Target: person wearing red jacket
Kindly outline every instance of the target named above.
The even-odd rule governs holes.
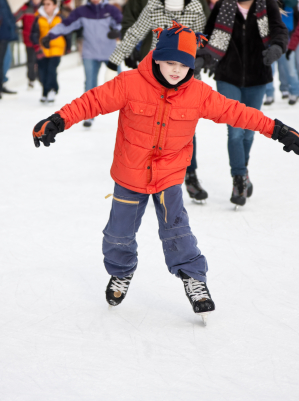
[[[290,57],[290,55],[294,50],[295,52],[299,43],[299,21],[297,25],[297,26],[291,37],[290,41],[288,45],[288,49],[286,53],[286,57],[288,61]]]
[[[34,87],[34,82],[37,76],[37,68],[36,56],[33,43],[30,39],[30,35],[35,18],[35,14],[40,6],[41,4],[41,0],[31,0],[23,5],[15,14],[16,21],[23,21],[23,40],[26,47],[27,59],[27,76],[29,81],[28,85],[29,89]]]
[[[187,212],[183,205],[182,188],[187,167],[191,161],[193,149],[192,141],[196,126],[200,118],[210,119],[216,123],[227,123],[235,127],[257,130],[268,138],[277,139],[285,145],[284,149],[288,152],[292,150],[299,155],[299,133],[279,121],[268,118],[260,111],[246,106],[235,100],[228,99],[214,90],[204,82],[194,79],[194,64],[198,40],[202,37],[183,25],[173,22],[173,27],[165,30],[161,28],[156,29],[159,33],[157,47],[146,56],[136,69],[124,72],[112,80],[85,93],[79,98],[64,106],[52,116],[39,122],[33,129],[34,146],[39,147],[42,142],[46,147],[55,142],[55,136],[78,122],[104,114],[120,110],[111,176],[115,182],[110,218],[104,230],[103,249],[105,267],[111,277],[106,290],[106,298],[109,305],[119,305],[125,297],[137,265],[137,248],[136,235],[150,195],[152,195],[159,224],[159,235],[162,242],[166,262],[169,272],[182,279],[186,293],[195,313],[201,314],[204,320],[215,307],[206,284],[207,260],[197,247],[197,241],[190,228]]]

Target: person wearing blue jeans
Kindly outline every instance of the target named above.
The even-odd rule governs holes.
[[[206,258],[201,253],[197,246],[197,240],[191,231],[187,212],[183,204],[182,185],[174,185],[161,192],[152,195],[159,224],[159,235],[162,245],[166,264],[170,273],[180,278],[180,271],[202,282],[206,282],[206,275],[208,268]],[[136,234],[140,226],[148,201],[150,195],[132,191],[115,183],[112,205],[109,220],[103,232],[104,233],[103,244],[104,264],[108,274],[122,278],[126,277],[134,273],[138,263]]]
[[[239,175],[243,176],[247,174],[247,167],[250,155],[250,151],[254,137],[254,131],[240,128],[235,128],[229,125],[228,126],[228,150],[232,177]],[[266,85],[262,85],[249,87],[237,87],[226,82],[217,81],[217,88],[218,92],[230,99],[237,100],[249,107],[252,107],[259,110],[261,107],[266,88]]]
[[[284,53],[277,62],[280,82],[280,89],[283,98],[289,98],[289,104],[292,105],[296,104],[299,96],[299,83],[298,72],[296,66],[295,53],[291,53],[288,61]],[[271,105],[274,101],[274,86],[272,81],[266,85],[266,99],[263,105]],[[273,76],[275,71],[274,63],[272,66]]]
[[[102,64],[103,62],[107,67],[108,61],[109,60],[104,60],[100,61],[95,59],[91,59],[83,58],[83,62],[85,74],[85,91],[87,91],[94,88],[98,86],[98,74]],[[84,126],[89,127],[91,126],[91,121],[93,120],[87,120],[84,122]],[[122,72],[121,71],[121,67],[119,65],[118,67],[118,73]]]
[[[122,14],[118,8],[108,3],[108,0],[90,0],[84,5],[77,8],[70,13],[70,15],[59,24],[52,28],[46,38],[50,41],[62,35],[67,35],[74,31],[83,28],[82,33],[83,37],[82,56],[86,79],[85,86],[86,91],[98,86],[97,78],[100,67],[103,62],[107,64],[110,56],[116,47],[116,39],[120,37]],[[92,119],[83,122],[84,127],[92,127]]]
[[[204,49],[198,52],[198,60],[197,65],[208,70],[216,81],[218,92],[230,99],[236,100],[252,108],[260,110],[266,89],[266,85],[273,80],[271,65],[280,58],[285,51],[288,43],[288,31],[281,18],[281,14],[276,0],[237,0],[225,1],[219,0],[215,5],[207,22],[204,32],[209,40]],[[246,129],[234,128],[228,125],[228,149],[231,172],[233,179],[233,188],[230,201],[237,206],[245,206],[246,198],[252,196],[253,186],[249,179],[247,167],[254,136],[254,131]]]
[[[7,48],[4,58],[3,65],[3,76],[4,76],[3,80],[2,93],[9,94],[14,94],[18,93],[15,91],[8,90],[7,87],[3,85],[8,81],[7,73],[11,65],[12,57],[10,45],[8,45]]]

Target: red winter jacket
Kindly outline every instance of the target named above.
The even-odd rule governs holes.
[[[298,23],[296,28],[294,32],[291,37],[288,47],[288,49],[295,51],[299,43],[299,23]]]
[[[40,5],[36,6],[32,5],[29,1],[17,11],[14,15],[15,15],[16,21],[22,20],[23,22],[23,36],[24,44],[28,47],[33,47],[33,44],[30,39],[30,35],[33,23],[34,23],[35,19],[35,14],[38,9]]]
[[[271,138],[274,127],[274,121],[267,117],[260,111],[246,106],[234,100],[230,100],[213,90],[210,86],[193,78],[176,89],[166,89],[155,79],[152,70],[152,52],[150,52],[139,65],[137,70],[123,72],[119,76],[103,85],[90,90],[57,112],[64,120],[66,129],[79,122],[96,116],[120,110],[114,156],[111,172],[113,180],[124,187],[137,192],[150,194],[159,192],[171,186],[183,183],[187,167],[190,163],[193,151],[193,146],[192,142],[197,123],[200,118],[210,119],[217,123],[227,123],[233,126],[258,131]]]

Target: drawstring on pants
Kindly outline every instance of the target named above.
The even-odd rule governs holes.
[[[167,224],[167,209],[165,204],[165,200],[164,191],[162,191],[160,198],[160,204],[162,204],[164,206],[165,210],[165,221]]]

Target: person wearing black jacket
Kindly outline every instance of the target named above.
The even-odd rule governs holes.
[[[288,42],[288,31],[282,21],[279,9],[276,0],[251,0],[247,1],[239,0],[219,0],[215,5],[206,26],[205,31],[209,39],[207,46],[200,52],[196,62],[197,68],[206,68],[210,70],[210,74],[215,74],[214,78],[217,82],[217,90],[226,97],[240,101],[250,107],[260,109],[267,84],[273,80],[272,75],[271,64],[278,59],[286,50]],[[249,179],[247,167],[254,135],[254,131],[228,126],[228,148],[231,170],[231,174],[233,178],[233,192],[230,200],[233,204],[244,206],[247,197],[252,196],[253,186]]]

